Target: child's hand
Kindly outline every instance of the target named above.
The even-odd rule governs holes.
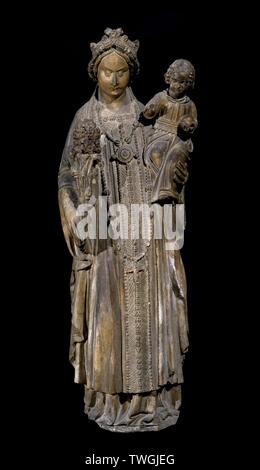
[[[155,117],[158,112],[158,106],[154,105],[156,104],[151,104],[144,108],[143,114],[146,119],[151,119]]]

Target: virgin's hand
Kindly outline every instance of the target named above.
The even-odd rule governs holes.
[[[78,224],[82,217],[78,215],[77,210],[73,207],[67,207],[65,211],[66,217],[67,222],[71,233],[77,245],[80,245],[81,243],[80,237],[78,229]]]
[[[83,225],[81,224],[79,225],[83,218],[82,215],[76,215],[72,221],[72,225],[73,237],[76,244],[80,249],[85,243],[85,239],[84,237],[85,233],[82,233],[82,227],[80,230],[80,225]]]
[[[176,163],[176,164],[174,172],[173,180],[178,184],[184,185],[187,182],[189,175],[187,163],[185,163],[181,161],[180,161]]]

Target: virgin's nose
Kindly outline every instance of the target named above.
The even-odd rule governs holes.
[[[117,74],[115,73],[113,73],[112,78],[112,85],[115,86],[118,84]]]

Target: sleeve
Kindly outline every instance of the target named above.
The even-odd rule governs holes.
[[[77,197],[75,189],[74,179],[71,170],[70,158],[69,158],[72,147],[73,139],[73,132],[78,121],[78,113],[76,113],[68,133],[63,152],[59,169],[58,178],[58,199],[61,221],[63,231],[66,243],[70,252],[73,257],[80,257],[81,253],[79,247],[79,240],[77,240],[73,227],[73,223],[75,219],[77,208]]]

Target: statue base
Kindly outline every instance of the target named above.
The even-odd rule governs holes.
[[[166,384],[168,385],[157,390],[141,394],[127,394],[123,393],[117,394],[108,394],[85,388],[85,412],[90,420],[96,421],[100,428],[113,432],[125,433],[158,431],[166,428],[175,425],[179,416],[179,409],[181,405],[181,385],[176,385]]]
[[[168,420],[160,425],[154,425],[132,426],[110,426],[102,424],[96,423],[99,424],[100,428],[107,430],[111,432],[127,433],[136,432],[150,432],[159,431],[171,426],[175,425],[178,419],[179,413],[178,414],[175,418],[173,418]]]

